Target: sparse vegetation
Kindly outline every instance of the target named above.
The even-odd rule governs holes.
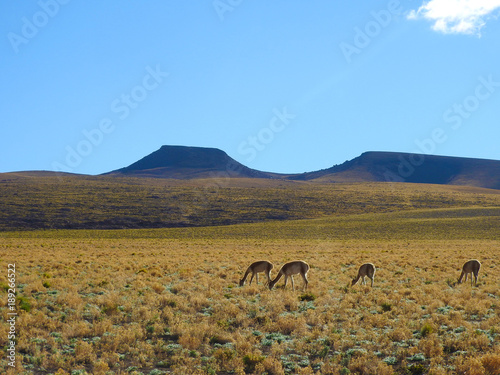
[[[498,291],[500,272],[497,256],[498,242],[481,240],[439,241],[420,239],[401,241],[332,240],[326,241],[251,238],[230,240],[211,237],[193,240],[140,238],[122,239],[119,233],[81,231],[65,239],[61,232],[44,233],[42,238],[4,236],[0,249],[4,267],[8,256],[15,253],[19,287],[19,354],[18,374],[22,369],[52,372],[125,373],[133,371],[181,374],[201,372],[223,374],[229,371],[252,374],[325,373],[380,374],[458,373],[472,363],[485,374],[500,363]],[[293,258],[307,259],[311,266],[309,291],[305,293],[281,289],[270,291],[261,284],[235,288],[250,257],[267,258],[277,264]],[[445,280],[458,277],[461,263],[472,255],[481,259],[487,272],[480,276],[478,287],[463,284],[450,289]],[[356,265],[367,259],[376,259],[378,271],[377,286],[343,290],[356,271]],[[51,288],[43,287],[46,272],[51,274]],[[404,277],[393,277],[399,269],[405,269]]]
[[[0,230],[67,229],[114,229],[192,227],[229,225],[243,223],[269,222],[330,217],[334,214],[338,219],[346,215],[437,209],[444,209],[440,214],[430,213],[444,220],[459,216],[466,220],[472,216],[482,216],[486,221],[486,230],[490,225],[490,218],[499,216],[500,191],[487,189],[456,186],[376,183],[339,184],[279,180],[245,179],[168,180],[164,179],[98,176],[60,175],[60,177],[12,173],[0,175]],[[427,210],[418,216],[423,225]],[[344,222],[345,230],[350,231],[351,222]],[[458,209],[451,213],[445,209]]]
[[[486,206],[472,205],[472,196],[465,196],[464,207],[412,208],[391,212],[386,195],[387,209],[375,210],[375,204],[365,213],[354,212],[302,220],[191,228],[111,230],[50,230],[0,233],[0,267],[5,270],[8,263],[16,263],[16,304],[18,313],[17,368],[7,374],[39,373],[68,374],[326,374],[469,374],[495,374],[500,365],[500,262],[498,258],[500,213],[488,196]],[[281,265],[293,259],[304,259],[310,266],[308,292],[279,289],[270,290],[261,283],[238,287],[238,283],[250,260],[269,259],[275,266],[273,277]],[[456,283],[463,263],[470,258],[480,259],[482,266],[477,286]],[[368,261],[378,267],[374,288],[367,285],[349,286],[360,265]],[[0,283],[0,313],[5,323],[7,315],[7,289]],[[1,323],[0,345],[5,348],[8,326]],[[413,197],[409,190],[390,193]],[[0,368],[7,368],[4,356]]]

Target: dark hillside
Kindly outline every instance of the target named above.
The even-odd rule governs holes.
[[[477,207],[500,207],[500,190],[440,185],[430,185],[371,183],[344,184],[245,178],[192,180],[102,176],[17,174],[11,174],[0,174],[0,231],[36,229],[107,229],[211,226],[317,218],[333,215],[339,217],[352,214],[404,211],[425,208]]]
[[[230,157],[223,151],[213,148],[190,147],[180,146],[163,146],[159,149],[136,162],[126,167],[113,171],[107,174],[152,177],[184,179],[220,177],[239,177],[262,178],[271,178],[270,174],[248,168]]]
[[[463,185],[496,189],[500,189],[500,161],[492,160],[391,152],[366,152],[358,157],[327,169],[300,174],[287,175],[258,171],[245,166],[230,157],[223,151],[213,148],[174,146],[163,146],[158,150],[127,167],[106,173],[113,176],[127,176],[184,179],[217,178],[233,178],[284,179],[302,181],[316,181],[332,183],[345,182],[349,183],[372,182],[403,182],[448,185]]]
[[[337,166],[327,169],[291,177],[297,180],[319,180],[325,182],[402,182],[436,184],[464,185],[496,189],[500,189],[500,161],[481,159],[464,158],[389,152],[366,152],[360,156]]]

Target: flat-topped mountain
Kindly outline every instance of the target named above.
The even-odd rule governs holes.
[[[159,149],[136,162],[126,167],[107,173],[107,174],[149,177],[186,179],[220,177],[238,177],[261,178],[272,178],[271,174],[251,169],[241,164],[227,155],[224,151],[214,148],[191,147],[181,146],[163,146]]]
[[[368,152],[339,165],[320,171],[291,175],[281,175],[253,170],[237,162],[222,151],[211,148],[165,146],[125,168],[104,175],[94,176],[42,171],[0,173],[0,231],[32,229],[99,229],[154,228],[223,225],[280,220],[292,220],[318,218],[333,215],[340,218],[344,215],[430,208],[471,210],[479,215],[498,217],[500,202],[500,161],[385,152]],[[401,182],[426,183],[419,186]],[[396,182],[390,185],[378,182]]]
[[[293,179],[308,180],[317,180],[325,182],[361,182],[365,181],[380,182],[401,182],[456,185],[464,185],[496,189],[500,189],[500,161],[493,160],[442,156],[389,152],[366,152],[358,157],[344,163],[324,170],[307,173],[293,177]]]
[[[160,149],[126,167],[107,173],[109,175],[124,175],[129,176],[183,179],[230,177],[237,177],[267,179],[282,179],[302,181],[334,182],[401,182],[458,185],[464,185],[496,189],[500,189],[500,161],[492,160],[390,152],[366,152],[358,157],[327,169],[305,173],[288,175],[264,172],[249,168],[238,162],[219,149],[211,148],[176,146],[162,146]]]

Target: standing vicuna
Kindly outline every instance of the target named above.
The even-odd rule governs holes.
[[[362,284],[365,284],[365,276],[371,279],[371,287],[373,287],[374,277],[375,271],[375,267],[372,263],[367,263],[360,266],[357,276],[352,280],[352,282],[351,286],[353,286],[357,283],[360,278],[362,278]]]
[[[239,285],[242,286],[244,285],[246,279],[250,273],[252,274],[250,280],[249,285],[250,285],[255,275],[256,279],[256,283],[258,284],[258,273],[263,272],[266,274],[267,278],[267,282],[268,284],[271,280],[270,273],[273,268],[273,264],[267,261],[256,261],[249,266],[246,271],[243,278],[240,280]]]
[[[303,289],[306,290],[308,285],[307,273],[310,268],[306,262],[302,261],[293,261],[287,263],[282,266],[278,274],[274,280],[270,281],[269,286],[270,291],[274,286],[280,279],[283,276],[285,276],[285,283],[284,288],[287,285],[288,277],[290,277],[292,282],[292,287],[295,291],[294,284],[293,275],[300,274],[304,282],[304,286]]]
[[[458,280],[459,285],[462,281],[462,280],[465,275],[465,280],[463,281],[468,281],[466,280],[470,273],[471,287],[473,284],[473,275],[475,280],[475,285],[477,285],[478,272],[479,272],[481,265],[480,261],[473,259],[475,260],[470,260],[465,263],[463,265],[461,274]]]

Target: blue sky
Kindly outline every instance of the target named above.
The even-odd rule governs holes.
[[[47,0],[25,2],[7,0],[0,2],[0,114],[2,134],[0,141],[0,172],[27,170],[62,170],[76,173],[97,174],[124,167],[165,145],[217,147],[248,167],[274,172],[294,173],[324,169],[369,151],[421,152],[442,155],[500,159],[500,1],[416,0],[365,1],[231,0],[151,0],[147,1]]]

